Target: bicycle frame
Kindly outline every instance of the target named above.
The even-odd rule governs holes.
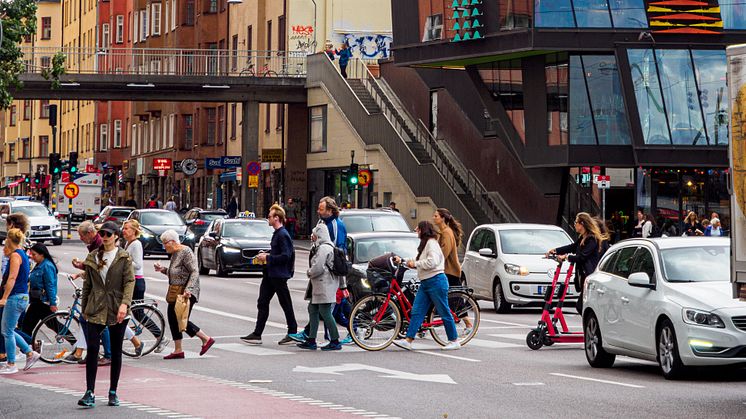
[[[395,276],[392,280],[390,287],[383,305],[374,318],[374,322],[380,322],[390,303],[395,299],[394,304],[398,301],[401,311],[408,323],[410,320],[410,313],[413,306],[409,301],[399,284]],[[443,326],[443,321],[440,319],[433,322],[423,322],[421,326],[422,329],[430,329],[430,328]],[[456,313],[451,310],[451,313],[455,322],[459,322],[460,320]]]

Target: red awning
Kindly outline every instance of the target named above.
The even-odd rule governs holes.
[[[5,187],[12,188],[10,187],[14,187],[22,183],[23,181],[23,179],[19,179],[6,185]]]

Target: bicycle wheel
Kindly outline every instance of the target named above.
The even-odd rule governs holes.
[[[378,321],[375,320],[381,310],[386,302],[386,295],[380,294],[373,294],[362,298],[356,302],[351,311],[349,322],[350,334],[354,342],[360,347],[366,350],[373,351],[378,351],[384,349],[390,345],[397,336],[402,322],[401,316],[399,308],[393,301],[389,301],[385,311]]]
[[[156,306],[148,304],[136,304],[131,307],[132,314],[129,320],[128,326],[140,340],[144,345],[141,356],[147,355],[158,347],[162,340],[165,332],[165,323],[163,315]],[[134,344],[124,338],[122,353],[126,355],[132,357],[136,356]]]
[[[44,318],[34,329],[32,333],[32,342],[40,341],[42,343],[41,360],[47,363],[54,364],[62,362],[64,357],[75,351],[77,339],[84,339],[83,332],[78,319],[66,311],[59,311]]]
[[[278,76],[277,72],[276,72],[272,70],[266,70],[268,71],[264,72],[263,77],[276,77]]]
[[[448,300],[450,309],[455,316],[457,330],[460,344],[464,345],[470,341],[476,334],[479,326],[480,318],[480,310],[476,301],[467,293],[463,291],[455,290],[448,293]],[[443,325],[435,327],[431,327],[430,332],[434,340],[442,346],[448,344],[448,339],[445,328]],[[440,317],[433,306],[428,315],[428,322],[432,323],[436,321],[440,321]],[[468,322],[471,327],[466,326]]]

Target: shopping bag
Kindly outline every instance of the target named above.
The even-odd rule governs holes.
[[[186,330],[189,317],[190,303],[189,298],[183,295],[178,295],[176,299],[175,306],[175,311],[178,322],[179,331],[183,332]]]

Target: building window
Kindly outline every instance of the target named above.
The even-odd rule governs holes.
[[[267,21],[267,33],[266,50],[268,51],[272,51],[272,21],[270,20],[271,21]]]
[[[250,51],[252,50],[253,42],[253,26],[248,24],[247,29],[246,48],[249,52]],[[247,55],[247,62],[251,60],[251,54]]]
[[[648,23],[644,0],[564,0],[542,1],[536,0],[535,5],[535,26],[541,28],[564,28],[571,27],[594,28],[648,28]]]
[[[161,3],[152,3],[152,25],[151,32],[153,36],[159,36],[161,33]]]
[[[10,120],[9,125],[11,126],[15,126],[17,121],[17,109],[16,105],[12,105],[10,109]]]
[[[8,162],[14,162],[16,161],[15,148],[15,144],[9,144]]]
[[[104,23],[103,25],[102,23],[102,32],[100,48],[105,49],[109,48],[110,44],[109,38],[110,36],[110,26],[108,23]]]
[[[38,157],[45,157],[49,155],[49,136],[45,135],[43,135],[39,137],[40,147],[40,152]]]
[[[282,130],[284,126],[284,122],[285,108],[284,104],[277,104],[276,106],[277,110],[276,119],[276,128],[274,128],[278,131]]]
[[[143,9],[145,10],[141,10],[141,23],[142,27],[141,34],[141,41],[145,41],[146,39],[150,34],[149,18],[149,14],[147,9]]]
[[[217,134],[218,144],[222,144],[224,140],[224,135],[226,126],[225,121],[225,106],[218,106],[218,121]]]
[[[40,60],[41,67],[44,68],[50,68],[51,66],[51,57],[47,56],[42,56]]]
[[[119,44],[123,43],[124,35],[123,37],[124,31],[124,16],[122,15],[117,15],[116,18],[116,43]]]
[[[50,40],[52,36],[52,18],[50,17],[42,17],[41,39],[44,40]]]
[[[532,12],[532,6],[530,3],[534,0],[500,0],[499,4],[500,10],[500,30],[509,30],[526,28],[530,28],[532,24],[531,14]]]
[[[185,7],[184,26],[194,26],[195,11],[195,7],[194,0],[185,0]]]
[[[139,12],[135,10],[132,22],[132,29],[131,33],[135,35],[134,36],[133,42],[137,43],[140,39],[140,34],[139,36],[140,31],[139,20]]]
[[[99,151],[107,151],[108,147],[108,124],[100,124],[100,138]]]
[[[184,148],[188,150],[193,149],[193,115],[184,115]]]
[[[29,138],[23,138],[21,142],[22,146],[22,151],[21,158],[24,159],[30,158],[30,142]]]
[[[309,115],[310,119],[309,153],[326,152],[327,150],[327,106],[317,106],[315,107],[311,107]]]
[[[506,61],[484,64],[479,66],[478,70],[481,77],[493,99],[500,102],[506,111],[513,124],[517,133],[521,140],[525,143],[525,114],[523,92],[523,80],[522,64],[521,60],[506,60]]]
[[[235,140],[237,138],[236,134],[237,128],[237,104],[233,103],[231,106],[231,116],[230,114],[231,122],[231,127],[230,136],[231,140]]]
[[[286,51],[286,20],[284,15],[278,17],[278,51]]]
[[[121,138],[122,136],[122,121],[120,120],[115,120],[114,123],[114,130],[113,134],[114,138],[114,142],[113,147],[116,148],[120,148],[122,144]]]
[[[48,119],[49,117],[49,101],[50,100],[46,99],[44,100],[40,100],[40,118],[43,119]]]
[[[208,7],[203,11],[206,13],[217,13],[218,11],[218,0],[206,0],[204,4]]]
[[[216,108],[206,108],[207,133],[206,142],[207,145],[214,145],[216,137]]]
[[[165,4],[164,9],[164,19],[163,30],[164,34],[168,33],[170,25],[169,26],[170,18],[170,1],[168,0],[164,0]]]
[[[30,100],[24,100],[23,105],[23,119],[25,120],[29,120],[31,119],[32,109],[32,101]]]
[[[568,141],[568,72],[569,68],[568,57],[566,53],[560,54],[551,54],[546,56],[545,69],[545,75],[547,94],[547,135],[548,145],[552,146],[557,145],[566,145]]]
[[[422,42],[426,42],[430,41],[441,40],[443,35],[443,14],[435,14],[426,17],[425,22],[424,30],[422,38]]]
[[[238,35],[233,35],[231,45],[231,67],[232,71],[237,71],[238,61]]]
[[[171,8],[171,29],[172,31],[176,29],[177,25],[176,21],[177,11],[177,4],[178,0],[173,0]]]

